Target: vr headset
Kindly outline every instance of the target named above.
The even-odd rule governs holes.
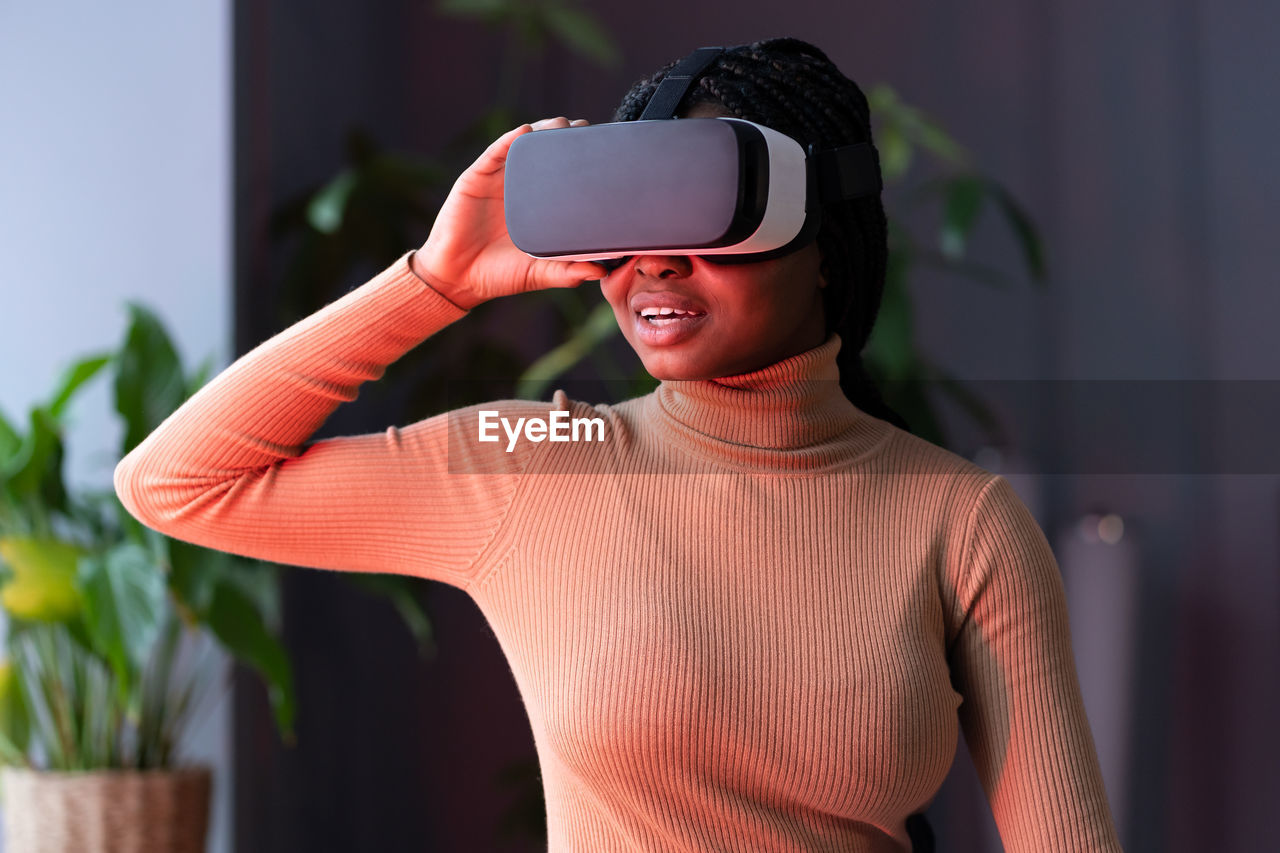
[[[508,234],[517,248],[535,258],[597,261],[612,271],[635,254],[697,255],[716,263],[749,263],[782,256],[805,246],[817,236],[823,204],[880,193],[882,187],[873,152],[867,142],[820,151],[768,127],[736,118],[673,119],[673,113],[689,88],[725,48],[700,48],[677,64],[660,84],[639,120],[530,132],[514,139],[505,164],[505,217]]]

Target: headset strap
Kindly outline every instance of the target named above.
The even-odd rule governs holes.
[[[678,105],[694,82],[725,49],[721,47],[704,47],[696,50],[678,62],[664,78],[649,101],[639,120],[672,119]]]
[[[820,198],[823,203],[846,200],[879,193],[882,189],[880,174],[870,145],[865,142],[817,152],[816,163]]]
[[[817,182],[820,201],[826,203],[877,194],[882,190],[880,175],[870,146],[864,142],[833,149],[826,149],[816,153]],[[679,61],[663,78],[638,120],[654,120],[671,119],[680,103],[699,76],[726,50],[722,47],[704,47],[696,50]],[[809,154],[811,161],[816,156],[811,147]]]

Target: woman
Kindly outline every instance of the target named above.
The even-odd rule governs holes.
[[[929,805],[950,768],[962,728],[1008,851],[1119,851],[1073,665],[1061,579],[1045,537],[1006,480],[913,436],[867,382],[858,359],[877,311],[885,270],[885,219],[878,197],[827,208],[817,241],[781,258],[728,266],[695,256],[641,255],[609,264],[535,260],[516,250],[506,235],[502,207],[504,157],[517,135],[585,123],[558,118],[521,126],[497,139],[456,182],[426,242],[370,281],[245,354],[181,407],[117,466],[116,489],[129,510],[152,528],[201,545],[292,565],[409,574],[454,584],[474,597],[502,644],[529,712],[545,785],[550,850],[912,850],[908,818]],[[489,298],[598,280],[628,340],[661,385],[654,393],[616,405],[591,405],[555,392],[553,404],[511,400],[464,408],[398,429],[305,443],[336,407],[415,345]],[[729,49],[682,101],[682,116],[735,115],[825,147],[871,140],[866,98],[817,48],[783,38]],[[480,440],[486,419],[546,419],[556,411],[602,422],[601,441]],[[636,119],[670,66],[632,88],[614,119]]]

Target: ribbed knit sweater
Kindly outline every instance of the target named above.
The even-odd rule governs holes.
[[[117,465],[114,488],[129,511],[150,528],[202,546],[290,565],[333,570],[401,573],[453,584],[473,597],[501,643],[530,716],[545,790],[550,851],[909,851],[904,818],[928,806],[949,771],[963,730],[1007,851],[1119,851],[1071,652],[1063,585],[1053,553],[1037,523],[1005,479],[859,410],[840,392],[836,359],[840,338],[751,373],[707,381],[664,381],[653,393],[614,405],[591,405],[555,392],[552,403],[503,399],[375,433],[307,441],[339,405],[425,338],[466,314],[411,272],[408,253],[368,282],[257,346],[199,390]],[[603,441],[532,441],[479,442],[480,412],[548,419],[554,410],[603,421]]]

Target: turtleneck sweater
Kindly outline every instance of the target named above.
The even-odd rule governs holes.
[[[330,414],[414,346],[466,313],[412,273],[409,253],[364,284],[262,343],[213,378],[117,464],[114,487],[126,508],[145,525],[182,541],[283,564],[331,570],[400,573],[452,584],[473,597],[502,645],[529,715],[543,778],[550,851],[909,851],[905,819],[929,806],[950,769],[962,731],[1007,851],[1120,851],[1078,685],[1059,568],[1043,533],[1006,479],[858,409],[839,391],[836,334],[817,347],[747,374],[711,380],[663,381],[654,392],[613,405],[584,403],[557,389],[551,402],[504,400],[459,409],[381,432],[308,441]],[[600,418],[599,441],[478,440],[486,411],[508,418]]]

